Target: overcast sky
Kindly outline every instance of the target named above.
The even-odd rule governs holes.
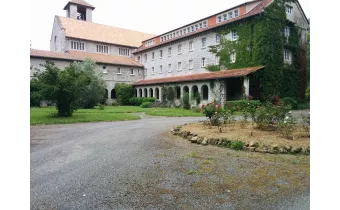
[[[206,0],[202,1],[192,0],[173,0],[169,1],[151,0],[87,0],[85,1],[96,7],[92,15],[92,22],[144,32],[155,34],[160,34],[203,18],[222,11],[247,1],[248,0]],[[67,4],[68,0],[30,0],[30,37],[32,48],[44,50],[49,50],[49,45],[53,22],[55,15],[66,16],[66,11],[62,9]],[[300,3],[307,17],[310,18],[310,0],[299,0]]]

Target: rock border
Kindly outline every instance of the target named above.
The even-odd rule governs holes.
[[[310,155],[310,146],[306,147],[307,148],[298,147],[294,147],[287,145],[283,146],[279,146],[276,144],[268,146],[269,145],[264,145],[260,146],[257,142],[253,141],[249,142],[251,143],[247,143],[243,142],[243,150],[253,152],[267,153],[274,154],[293,154]],[[231,148],[232,150],[231,146],[232,142],[233,142],[237,140],[232,140],[225,138],[209,138],[201,136],[199,136],[196,134],[189,131],[181,131],[182,126],[178,126],[175,128],[170,130],[170,134],[177,135],[185,139],[187,139],[192,143],[200,144],[205,146],[206,145],[214,145],[222,147]],[[189,124],[185,124],[183,125],[187,125]]]

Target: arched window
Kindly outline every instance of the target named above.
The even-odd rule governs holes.
[[[153,93],[153,89],[151,87],[149,90],[150,97],[154,97]]]
[[[116,94],[115,89],[112,89],[111,92],[111,99],[116,99]]]
[[[139,97],[142,97],[142,89],[139,89]]]
[[[203,85],[201,89],[202,97],[203,100],[208,100],[209,93],[208,90],[209,92],[208,87],[207,85]]]
[[[192,85],[192,91],[191,91],[193,95],[196,95],[198,92],[198,88],[195,84],[193,87]]]
[[[156,88],[155,91],[156,99],[159,99],[159,88]]]
[[[179,86],[177,86],[175,87],[176,91],[176,98],[179,99],[181,98],[181,90]]]
[[[147,90],[148,89],[144,88],[144,97],[148,97]]]

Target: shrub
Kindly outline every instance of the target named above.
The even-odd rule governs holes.
[[[221,123],[220,118],[222,117],[223,109],[221,105],[222,104],[216,104],[213,102],[211,102],[205,105],[204,104],[202,105],[203,113],[208,119],[209,117],[212,126],[219,126]]]
[[[286,105],[290,105],[293,110],[296,110],[298,107],[298,102],[294,99],[290,97],[287,97],[283,98],[283,99]]]
[[[279,128],[281,133],[287,138],[290,139],[294,139],[294,133],[297,127],[297,125],[296,120],[292,117],[290,113],[285,117],[285,119],[279,122],[278,125]]]
[[[115,106],[119,106],[119,103],[114,102],[110,105]]]
[[[152,103],[156,101],[156,98],[150,97],[151,98],[146,98],[138,97],[140,98],[134,97],[132,98],[130,98],[128,104],[134,106],[139,106],[144,102],[150,102]]]
[[[183,95],[183,108],[186,109],[190,109],[190,100],[189,93],[186,93],[186,91]]]
[[[230,107],[234,108],[234,111],[236,111],[238,107],[239,107],[242,112],[242,110],[251,109],[255,109],[261,106],[263,104],[260,101],[256,100],[239,100],[235,101],[229,101],[224,104],[225,109],[226,108],[230,108]]]
[[[144,102],[139,106],[142,108],[149,108],[149,106],[153,103],[151,102]]]
[[[132,85],[128,84],[121,83],[117,83],[115,87],[117,98],[118,103],[121,105],[128,105],[129,103],[130,98],[134,97],[133,96],[133,89]]]
[[[105,106],[106,105],[100,104],[99,106],[99,110],[104,110]]]
[[[231,144],[231,148],[235,150],[242,150],[243,148],[243,144],[245,144],[241,141],[235,140],[237,141],[232,141]]]
[[[201,96],[199,92],[196,93],[192,95],[192,101],[193,99],[196,103],[196,107],[197,106],[200,104],[201,100]]]
[[[283,121],[287,114],[291,108],[290,106],[285,105],[283,101],[281,100],[277,104],[275,100],[273,106],[272,102],[268,102],[262,106],[256,109],[256,110],[253,117],[252,115],[254,121],[257,125],[257,126],[261,128],[261,127],[266,126],[270,124],[276,124],[281,121]]]

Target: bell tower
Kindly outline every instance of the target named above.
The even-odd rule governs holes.
[[[92,22],[92,11],[96,8],[83,0],[70,0],[64,8],[65,11],[66,9],[66,17],[74,19],[81,20],[85,21]]]

